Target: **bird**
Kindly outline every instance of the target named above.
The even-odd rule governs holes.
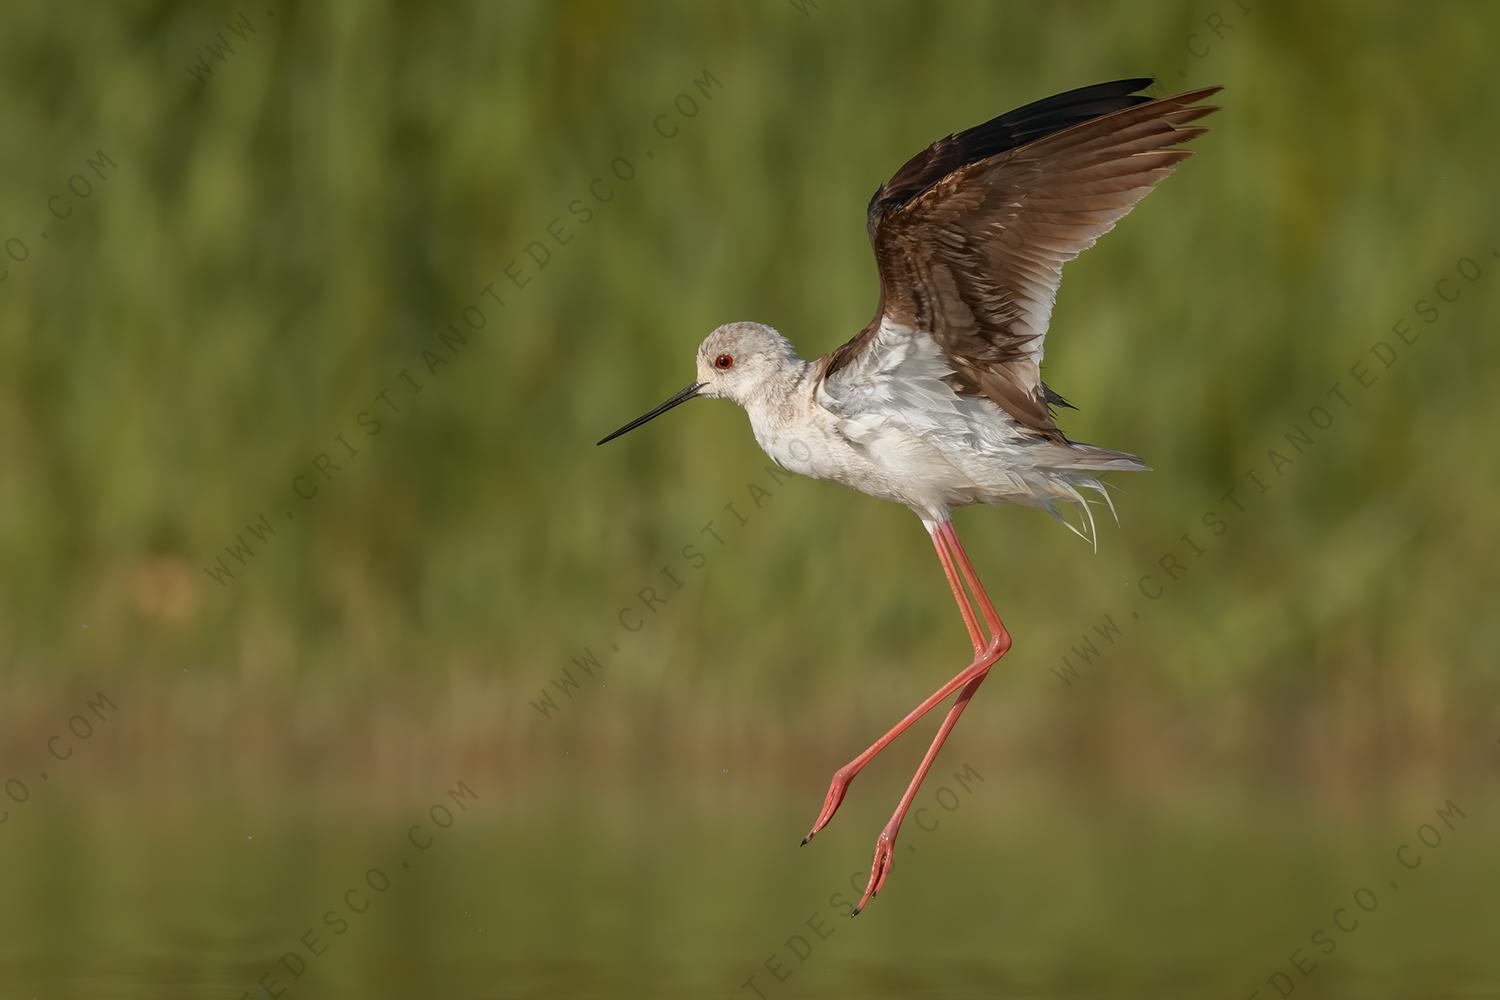
[[[1150,470],[1140,456],[1067,439],[1056,421],[1056,409],[1072,406],[1041,380],[1043,348],[1064,265],[1090,247],[1191,154],[1182,145],[1209,131],[1196,122],[1220,108],[1201,102],[1222,90],[1217,85],[1153,99],[1151,77],[1094,84],[1047,97],[936,141],[907,161],[870,199],[865,217],[880,281],[875,317],[847,342],[815,360],[803,360],[779,330],[758,322],[731,322],[715,328],[696,350],[696,379],[669,399],[597,442],[602,445],[695,398],[729,399],[745,408],[756,442],[779,466],[815,479],[836,481],[879,499],[904,504],[922,519],[974,650],[972,661],[860,754],[836,770],[804,846],[831,821],[853,780],[872,759],[923,716],[959,692],[887,824],[878,835],[867,886],[850,916],[857,916],[885,886],[903,819],[945,741],[991,669],[1012,647],[1012,640],[953,527],[952,510],[969,505],[1012,504],[1042,508],[1097,547],[1097,530],[1085,489],[1115,512],[1101,475]],[[1061,511],[1076,513],[1076,527]]]

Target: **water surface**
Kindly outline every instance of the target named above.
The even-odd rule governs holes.
[[[1431,802],[1330,807],[1283,797],[1082,795],[953,772],[925,790],[902,838],[889,887],[856,921],[847,917],[896,779],[863,780],[830,828],[805,849],[797,846],[815,803],[762,781],[701,784],[586,782],[580,774],[512,790],[453,780],[427,796],[376,807],[345,790],[305,789],[248,800],[213,791],[149,799],[98,788],[16,817],[0,832],[0,870],[8,903],[0,920],[3,998],[406,997],[1204,997],[1493,995],[1500,971],[1492,940],[1500,922],[1500,849],[1485,801],[1438,794]]]

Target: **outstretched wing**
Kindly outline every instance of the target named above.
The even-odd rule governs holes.
[[[909,161],[871,198],[867,222],[881,281],[881,301],[875,317],[863,331],[824,358],[822,377],[834,391],[841,374],[851,378],[863,353],[887,349],[895,329],[932,337],[953,373],[946,380],[958,393],[988,397],[1032,433],[1062,441],[1046,405],[1058,399],[1041,383],[1040,370],[1044,341],[1064,263],[1080,255],[1191,153],[1176,147],[1207,130],[1187,125],[1218,109],[1196,103],[1221,89],[1213,87],[1152,101],[1136,92],[1152,83],[1148,78],[1094,85],[1045,99],[938,142]]]

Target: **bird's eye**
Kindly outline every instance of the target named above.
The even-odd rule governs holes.
[[[727,369],[733,366],[733,358],[727,354],[720,354],[715,360],[714,365],[720,369]]]

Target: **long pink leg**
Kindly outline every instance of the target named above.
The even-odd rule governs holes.
[[[950,519],[939,524],[938,532],[951,547],[965,580],[974,593],[981,606],[981,611],[992,632],[997,636],[1004,636],[1009,646],[1009,634],[1005,629],[993,605],[979,580],[971,562],[956,533]]]
[[[892,863],[896,838],[907,811],[945,741],[969,702],[988,674],[987,667],[965,685],[954,705],[948,712],[890,820],[877,839],[870,878],[862,898],[852,911],[851,916],[857,915],[884,885]],[[995,638],[1003,637],[1002,657],[1010,645],[1010,638],[980,582],[967,555],[958,539],[950,520],[939,525],[939,532],[954,551],[965,580],[981,605],[981,611]]]
[[[945,576],[951,588],[976,655],[984,649],[985,640],[973,609],[960,581],[952,555],[941,532],[941,526],[931,536],[944,571]]]
[[[1010,639],[981,588],[975,591],[981,600],[981,609],[994,635],[985,642],[955,568],[955,554],[968,577],[972,576],[973,570],[961,548],[953,548],[958,543],[950,522],[944,521],[932,534],[932,540],[975,649],[975,659],[957,675],[927,698],[872,745],[834,773],[822,808],[811,830],[801,843],[806,844],[830,821],[843,799],[851,782],[870,760],[934,707],[977,676],[982,676],[1010,647]],[[971,588],[977,587],[977,578],[973,578]]]

